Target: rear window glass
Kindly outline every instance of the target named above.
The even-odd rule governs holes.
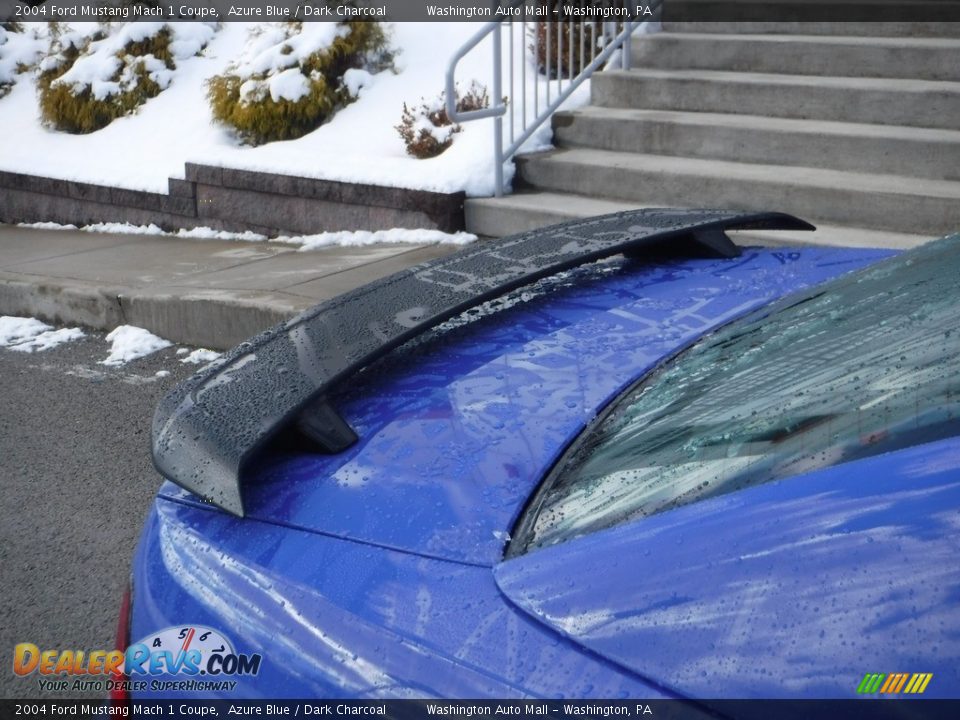
[[[803,297],[794,296],[730,324],[692,346],[624,394],[611,411],[576,443],[547,479],[518,528],[510,554],[563,541],[610,526],[739,489],[960,433],[960,235],[901,255],[816,288]]]

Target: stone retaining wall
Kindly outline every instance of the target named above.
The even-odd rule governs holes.
[[[166,230],[203,226],[235,232],[252,231],[270,236],[310,234],[325,231],[348,230],[378,230],[394,228],[426,228],[452,232],[464,229],[464,193],[448,194],[297,177],[187,163],[184,179],[168,179],[168,194],[155,193],[0,171],[0,223],[54,222],[79,226],[102,222],[122,222],[137,225],[155,224]]]

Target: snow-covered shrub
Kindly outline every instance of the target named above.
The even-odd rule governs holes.
[[[2,26],[0,26],[0,98],[8,93],[13,84],[15,74],[10,66],[11,64],[5,55],[8,50],[9,36],[8,31]]]
[[[538,73],[547,74],[549,64],[549,79],[555,79],[560,77],[567,78],[577,75],[603,47],[604,22],[574,19],[570,22],[560,23],[548,21],[537,21],[528,29],[529,49],[536,62]],[[563,9],[571,6],[569,0],[545,0],[549,12],[559,11],[563,19],[570,20]],[[619,7],[630,9],[627,0],[621,0],[616,3],[607,3],[607,7]],[[610,21],[615,33],[622,31],[624,26],[623,21]],[[593,4],[582,0],[571,3],[573,7],[585,7]]]
[[[328,119],[340,108],[356,99],[361,87],[370,81],[370,74],[390,67],[392,59],[384,32],[379,22],[287,22],[263,24],[252,32],[242,55],[223,75],[215,76],[208,81],[208,95],[214,118],[235,130],[244,142],[255,145],[301,137],[315,129]]]
[[[26,29],[21,23],[10,22],[0,25],[0,98],[6,95],[12,88],[16,81],[17,76],[32,69],[43,56],[45,42],[37,28]]]
[[[421,99],[421,106],[410,108],[404,102],[400,125],[395,126],[404,143],[408,154],[421,159],[436,157],[452,145],[454,135],[462,130],[460,124],[452,123],[447,113],[445,103],[445,95],[443,91],[437,98],[430,102]],[[487,89],[479,83],[473,82],[467,92],[462,95],[456,90],[456,112],[467,112],[488,107],[490,102]]]
[[[53,35],[48,56],[41,62],[38,83],[41,114],[45,122],[57,129],[74,133],[88,133],[103,128],[115,119],[131,112],[170,85],[177,62],[198,54],[216,32],[216,24],[195,22],[185,23],[142,22],[103,24],[89,36],[69,28]]]

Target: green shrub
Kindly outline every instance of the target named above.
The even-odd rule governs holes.
[[[93,36],[81,37],[74,33],[62,33],[56,28],[52,28],[51,52],[41,64],[38,76],[38,88],[41,116],[48,125],[62,131],[73,133],[89,133],[101,129],[117,118],[132,112],[169,85],[176,62],[170,47],[176,31],[170,24],[164,24],[157,32],[144,36],[134,23],[125,23],[118,29],[106,23]],[[189,29],[200,50],[214,31],[211,27],[198,23]],[[205,27],[209,32],[196,34]]]
[[[314,22],[306,33],[302,22],[277,23],[273,28],[259,29],[251,36],[247,56],[229,68],[225,74],[211,78],[207,83],[208,99],[215,119],[233,129],[244,142],[253,145],[298,138],[316,129],[338,110],[355,99],[343,77],[350,69],[375,72],[392,66],[392,58],[382,26],[374,22],[352,21],[336,24],[336,37],[323,39],[318,33],[329,32]],[[262,61],[267,56],[273,62],[265,67]]]
[[[445,102],[445,92],[442,92],[434,102],[428,104],[423,98],[419,108],[409,108],[404,102],[400,125],[394,126],[404,143],[408,154],[419,159],[425,159],[438,156],[452,145],[454,135],[462,130],[461,125],[451,122],[447,113]],[[467,112],[488,107],[490,102],[487,89],[475,81],[462,97],[455,87],[457,112]]]
[[[88,86],[78,91],[72,86],[64,83],[56,84],[49,82],[40,85],[40,105],[42,118],[56,129],[67,132],[81,134],[90,133],[105,127],[115,119],[133,111],[147,100],[159,94],[161,88],[150,76],[142,64],[135,66],[134,71],[137,81],[135,90],[113,94],[104,99],[95,97]]]

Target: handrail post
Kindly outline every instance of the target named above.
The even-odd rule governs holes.
[[[621,47],[621,70],[631,70],[631,44],[633,28],[632,20],[628,19],[625,23],[625,27],[628,29],[628,33],[625,37]]]
[[[532,91],[533,119],[528,121],[526,102],[526,20],[521,21],[521,104],[519,108],[520,135],[515,137],[514,126],[518,115],[510,115],[510,142],[505,147],[503,117],[506,112],[515,113],[514,82],[514,59],[513,24],[510,35],[510,99],[503,98],[502,21],[487,22],[471,39],[454,54],[447,67],[445,87],[447,117],[454,123],[493,117],[494,145],[494,195],[501,198],[504,193],[504,165],[534,133],[570,96],[586,80],[607,63],[615,64],[614,53],[620,51],[619,66],[626,71],[632,67],[632,33],[647,21],[627,18],[621,31],[617,30],[618,22],[587,23],[581,27],[580,49],[581,59],[579,72],[574,76],[572,67],[567,85],[563,86],[560,68],[562,55],[562,29],[558,31],[557,48],[558,77],[556,98],[551,98],[552,27],[549,20],[545,24],[546,45],[545,70],[546,108],[539,108],[541,75],[539,71],[540,39],[535,22],[530,47],[535,67]],[[455,78],[457,63],[477,46],[491,34],[493,57],[492,102],[489,107],[463,112],[456,111]],[[536,0],[499,0],[515,7]],[[660,12],[664,0],[654,0],[651,6]],[[573,26],[569,30],[569,51],[573,53]],[[590,48],[591,59],[585,65],[584,48]],[[597,39],[595,29],[599,25],[602,35]],[[597,40],[601,40],[599,51],[595,48]],[[589,29],[589,40],[585,37]]]
[[[494,150],[495,172],[495,197],[502,197],[504,188],[503,175],[503,118],[501,113],[494,117]],[[498,24],[493,34],[493,105],[498,106],[502,99],[502,24]]]

